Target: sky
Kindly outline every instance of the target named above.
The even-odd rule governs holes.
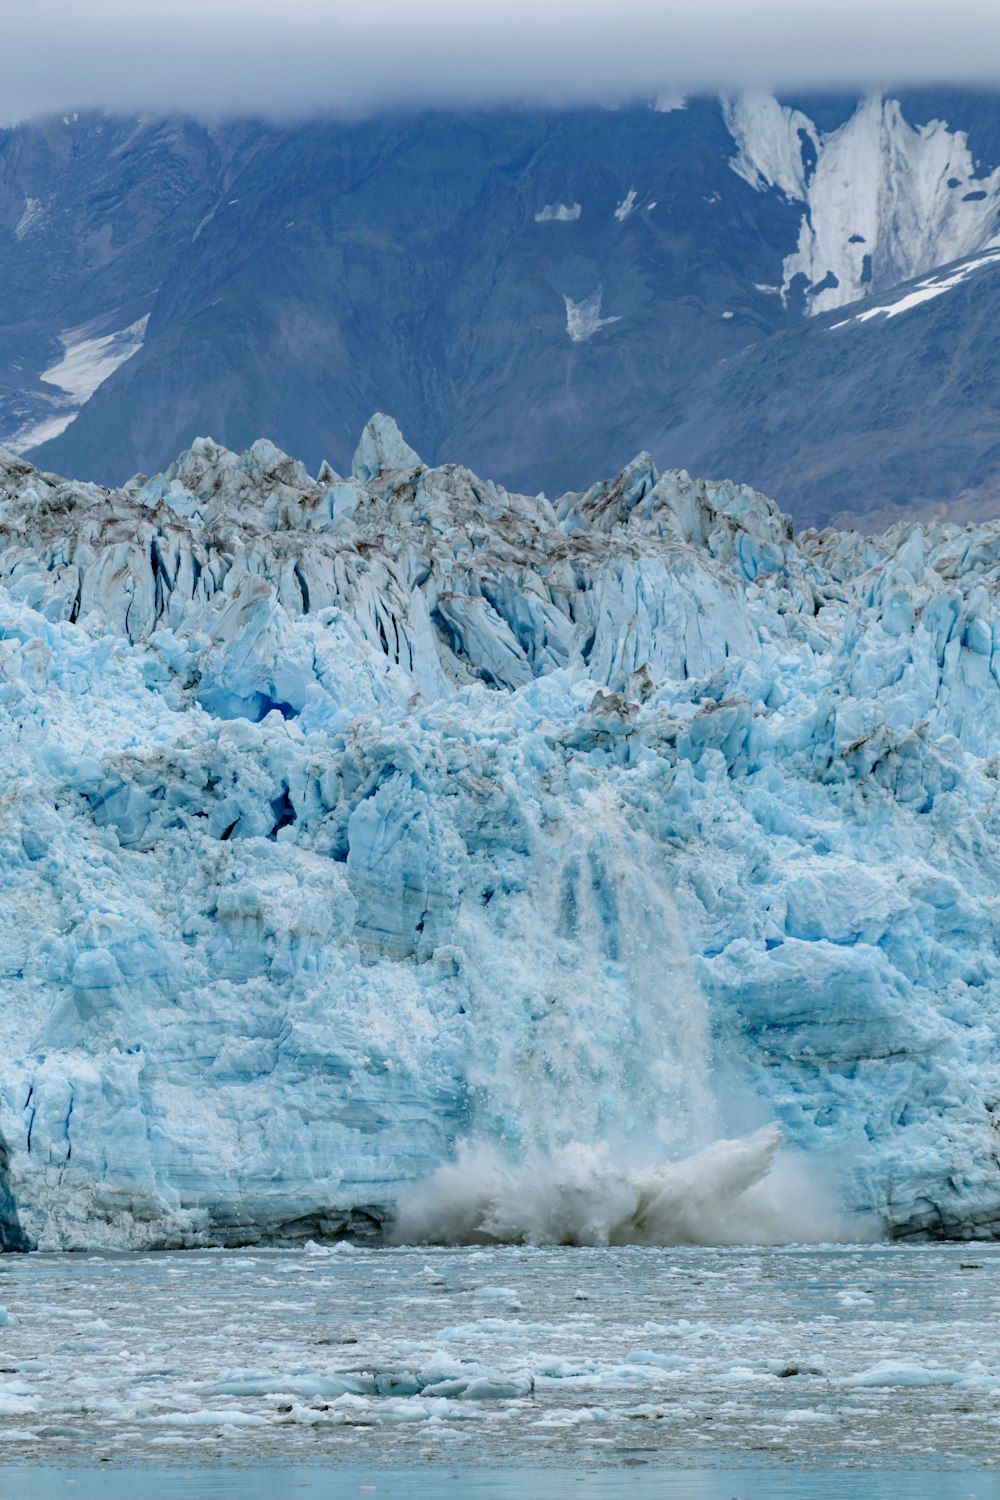
[[[872,87],[924,82],[1000,83],[1000,2],[994,0],[729,0],[503,0],[203,0],[3,0],[0,24],[0,118],[10,120],[85,108],[156,113],[178,109],[209,116],[230,113],[296,114],[331,108],[360,113],[395,103],[613,102],[668,92],[751,88]]]

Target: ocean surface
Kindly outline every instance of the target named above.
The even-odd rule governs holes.
[[[85,1497],[386,1496],[670,1496],[720,1500],[766,1495],[983,1497],[1000,1491],[1000,1340],[1000,1244],[839,1248],[359,1249],[337,1246],[150,1254],[6,1256],[0,1267],[0,1495]]]

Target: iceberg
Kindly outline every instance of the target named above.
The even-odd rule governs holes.
[[[240,456],[200,439],[163,474],[112,490],[59,479],[0,449],[0,753],[4,774],[0,900],[0,1241],[4,1248],[152,1247],[382,1237],[409,1217],[423,1237],[496,1238],[657,1241],[746,1234],[809,1237],[801,1214],[753,1203],[772,1183],[828,1183],[831,1214],[864,1217],[886,1235],[990,1235],[1000,1230],[1000,526],[898,525],[878,538],[831,532],[802,534],[760,493],[635,461],[614,479],[557,500],[511,494],[457,466],[426,467],[387,416],[367,425],[351,475],[307,470],[263,439]]]

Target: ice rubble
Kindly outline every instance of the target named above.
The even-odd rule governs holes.
[[[351,477],[316,476],[263,440],[239,457],[200,440],[163,475],[113,491],[62,481],[0,452],[0,745],[4,774],[0,903],[0,1222],[7,1246],[156,1245],[378,1232],[407,1186],[427,1179],[469,1139],[513,1163],[594,1149],[631,1184],[730,1135],[778,1121],[788,1149],[836,1182],[844,1210],[872,1212],[893,1232],[994,1233],[1000,1225],[998,1016],[1000,847],[1000,522],[971,527],[899,525],[878,539],[830,532],[792,537],[788,520],[753,490],[656,471],[644,454],[614,480],[558,502],[512,495],[456,466],[427,469],[386,417],[366,429]]]

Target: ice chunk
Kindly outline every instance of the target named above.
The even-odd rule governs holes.
[[[357,480],[364,484],[387,471],[398,471],[409,474],[422,467],[422,461],[412,448],[406,443],[393,419],[379,413],[370,419],[364,430],[353,460],[352,473]]]

